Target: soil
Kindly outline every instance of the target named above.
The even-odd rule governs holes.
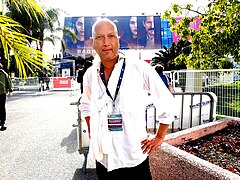
[[[200,158],[210,162],[223,168],[235,173],[240,176],[240,122],[236,121],[231,121],[233,122],[229,123],[227,127],[212,134],[203,137],[193,141],[190,141],[181,145],[175,146]]]

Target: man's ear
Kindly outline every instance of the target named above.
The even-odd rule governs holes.
[[[93,37],[90,37],[90,42],[93,46]]]

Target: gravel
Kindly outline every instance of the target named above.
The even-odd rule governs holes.
[[[203,137],[193,141],[190,141],[181,145],[175,146],[180,149],[192,154],[200,158],[210,162],[221,167],[230,171],[238,175],[240,175],[240,122],[233,122],[229,123],[227,127],[212,134]]]

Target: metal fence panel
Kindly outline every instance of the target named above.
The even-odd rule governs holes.
[[[240,69],[220,69],[216,70],[183,70],[173,71],[170,73],[172,78],[172,83],[174,88],[176,92],[213,92],[217,97],[217,103],[216,112],[217,116],[230,117],[240,117]],[[169,75],[169,72],[166,73]]]

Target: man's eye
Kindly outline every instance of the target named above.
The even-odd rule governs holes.
[[[97,36],[96,39],[101,39],[103,37],[101,36]]]

